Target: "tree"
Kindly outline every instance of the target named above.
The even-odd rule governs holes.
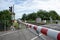
[[[26,20],[26,14],[23,14],[22,19],[22,20]]]
[[[32,12],[34,13],[32,13],[28,15],[27,16],[27,20],[35,20],[37,18],[36,13]]]
[[[4,25],[3,27],[6,27],[4,26],[9,27],[10,27],[11,23],[11,13],[7,10],[2,10],[4,11],[0,11],[0,23]]]
[[[56,20],[57,19],[58,21],[59,17],[59,16],[56,11],[52,10],[50,11],[49,12],[50,17],[51,16],[53,20]]]
[[[43,21],[45,19],[46,20],[50,19],[48,18],[49,16],[47,11],[43,10],[39,10],[38,12],[37,10],[37,16],[39,16]]]
[[[34,20],[38,17],[39,17],[43,20],[50,20],[50,16],[53,20],[60,20],[60,16],[58,15],[56,11],[52,10],[48,12],[45,10],[40,10],[35,13],[36,12],[34,12],[27,15],[24,14],[22,18],[24,19],[24,18],[28,20]],[[25,18],[25,16],[26,16],[26,17]]]

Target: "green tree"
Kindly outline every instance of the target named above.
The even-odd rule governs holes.
[[[29,18],[26,19],[31,20],[35,20],[37,18],[36,13],[32,12],[34,13],[32,13],[26,16]]]
[[[23,14],[22,19],[22,20],[26,20],[26,14]]]
[[[4,11],[0,11],[0,24],[1,22],[4,26],[3,27],[7,26],[5,27],[8,28],[6,27],[10,27],[11,23],[11,13],[7,10],[2,10]]]
[[[28,20],[34,20],[38,17],[39,17],[43,20],[50,20],[50,16],[53,20],[60,20],[60,16],[58,15],[56,11],[52,10],[48,12],[49,11],[42,10],[37,11],[36,13],[34,12],[27,15],[24,14],[22,18],[24,19],[24,18]],[[25,18],[25,16],[26,16],[26,17]]]
[[[38,12],[37,10],[37,17],[38,15],[41,19],[42,17],[42,20],[47,19],[48,21],[49,17],[48,19],[49,16],[47,11],[43,10],[39,10]]]
[[[51,16],[53,20],[56,20],[57,19],[58,21],[59,17],[59,16],[56,11],[52,10],[50,11],[49,12],[49,16]]]

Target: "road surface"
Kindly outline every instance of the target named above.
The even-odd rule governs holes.
[[[0,36],[0,40],[33,40],[34,37],[36,37],[36,35],[32,33],[27,29],[21,29],[23,30],[12,31],[5,33],[1,35]],[[36,40],[40,40],[38,39],[40,38],[36,39]]]
[[[19,30],[11,31],[3,33],[0,33],[0,40],[53,40],[53,39],[47,36],[43,35],[37,36],[38,35],[33,29],[27,28],[26,29],[25,25],[20,24],[21,29]],[[52,28],[53,29],[60,30],[60,29],[58,29],[60,26],[58,23],[57,25],[55,24],[52,25],[52,24],[49,25],[41,25],[44,27]]]
[[[60,24],[50,24],[48,25],[42,25],[42,27],[46,27],[52,29],[60,31]]]

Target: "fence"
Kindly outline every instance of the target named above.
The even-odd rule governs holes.
[[[25,25],[27,25],[25,26],[33,29],[39,33],[37,34],[41,33],[52,38],[56,40],[60,40],[60,31],[58,31],[51,29],[39,26],[27,23],[21,22],[23,21],[18,20],[19,22]]]

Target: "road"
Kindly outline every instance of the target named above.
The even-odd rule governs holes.
[[[14,31],[12,31],[5,33],[1,35],[0,36],[0,40],[44,40],[42,38],[38,37],[36,32],[32,29],[31,29],[27,28],[29,29],[25,29]],[[45,38],[45,37],[44,36],[44,38]]]
[[[30,32],[29,29],[21,29],[23,30],[12,31],[5,33],[1,35],[0,36],[0,40],[33,40],[34,37],[36,37],[36,35]],[[36,40],[40,40],[38,39],[40,38],[36,39]]]
[[[25,25],[20,24],[21,29],[19,30],[12,31],[6,32],[2,33],[4,34],[0,33],[0,40],[53,40],[53,39],[47,36],[43,35],[37,36],[37,32],[36,34],[35,30],[28,28],[25,27]],[[55,24],[52,25],[52,24],[48,25],[41,25],[44,27],[52,28],[53,29],[60,30],[60,29],[56,29],[59,28],[60,26],[58,23],[57,25]]]
[[[52,29],[60,31],[60,24],[50,24],[48,25],[40,25],[43,27],[51,28]]]

